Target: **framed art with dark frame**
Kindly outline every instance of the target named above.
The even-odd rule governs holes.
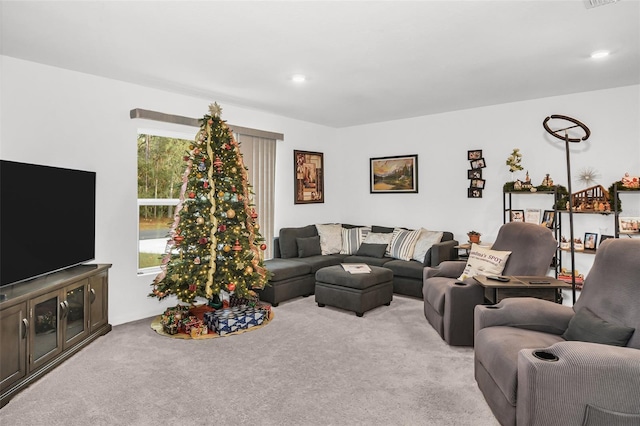
[[[553,210],[544,210],[543,215],[542,221],[546,226],[546,227],[550,229],[554,229],[555,227],[555,211]]]
[[[473,188],[484,189],[485,184],[485,180],[483,179],[471,179],[470,184],[470,188]]]
[[[482,198],[482,193],[484,191],[480,188],[468,188],[468,198]]]
[[[416,155],[370,158],[370,193],[418,193],[418,155]]]
[[[510,219],[511,217],[511,222],[524,222],[524,210],[511,210]]]
[[[480,167],[479,169],[475,169],[467,170],[468,174],[468,179],[482,179],[482,170]]]
[[[600,244],[599,242],[600,246],[603,242],[604,241],[611,238],[616,238],[612,235],[604,235],[604,234],[600,236]]]
[[[584,249],[587,250],[595,250],[597,246],[597,238],[598,234],[596,233],[592,233],[586,232],[584,238]]]
[[[323,153],[294,150],[294,185],[295,189],[294,200],[294,204],[324,203],[324,185],[323,162]]]
[[[482,150],[469,150],[468,153],[468,160],[470,161],[474,160],[478,160],[482,158]]]

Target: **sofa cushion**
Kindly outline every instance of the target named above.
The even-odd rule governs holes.
[[[409,231],[397,228],[393,232],[391,241],[389,245],[389,256],[401,260],[408,261],[412,259],[415,245],[420,235],[420,230]]]
[[[424,264],[413,260],[407,261],[399,260],[395,259],[384,264],[384,267],[392,270],[394,274],[394,277],[404,277],[417,279],[422,280],[423,276]]]
[[[395,228],[391,227],[386,227],[373,225],[371,228],[371,232],[376,233],[393,233],[393,232]]]
[[[567,340],[588,342],[619,346],[626,346],[628,342],[635,330],[634,328],[608,322],[599,317],[586,307],[579,309],[570,321],[566,331],[562,337]]]
[[[500,251],[487,249],[473,243],[470,250],[469,256],[464,270],[458,279],[461,281],[476,275],[501,275],[512,251]]]
[[[338,265],[344,261],[345,255],[337,254],[331,255],[320,255],[307,257],[303,258],[299,258],[298,261],[306,264],[311,267],[311,273],[315,274],[318,270],[325,267],[330,266]]]
[[[348,229],[343,227],[342,232],[342,248],[340,252],[342,254],[349,254],[347,255],[355,254],[358,250],[362,242],[366,236],[370,231],[370,227],[356,227]]]
[[[313,236],[318,235],[315,225],[309,225],[304,227],[300,227],[284,228],[280,229],[278,241],[280,249],[280,254],[281,258],[295,258],[299,257],[298,249],[297,245],[296,238],[312,237]]]
[[[387,263],[393,260],[392,258],[388,257],[384,257],[380,258],[367,256],[354,255],[350,256],[347,256],[344,260],[345,263],[365,263],[372,266],[383,266]]]
[[[322,252],[322,255],[335,254],[341,253],[342,245],[342,226],[339,224],[316,224],[317,232],[320,237],[320,244]]]
[[[363,256],[376,258],[380,258],[384,257],[387,248],[387,244],[362,243],[356,253],[357,256]]]
[[[426,254],[434,244],[441,242],[444,233],[439,231],[430,231],[421,227],[420,234],[414,248],[412,259],[424,263]]]
[[[307,275],[311,273],[312,269],[310,265],[299,261],[279,258],[269,259],[264,261],[265,267],[272,274],[269,280],[273,282],[283,281],[292,278]]]
[[[296,238],[296,241],[298,249],[298,257],[302,258],[321,254],[320,237],[318,236],[314,236],[312,237]]]

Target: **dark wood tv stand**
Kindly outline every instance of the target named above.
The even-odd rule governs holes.
[[[108,321],[108,270],[111,264],[89,264],[74,267],[25,282],[0,288],[0,292],[4,295],[0,301],[0,391],[0,407],[5,406],[14,395],[56,367],[98,337],[108,333],[112,327]]]

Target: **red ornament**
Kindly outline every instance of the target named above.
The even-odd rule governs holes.
[[[231,188],[232,192],[236,192],[236,188],[235,185],[232,185]]]
[[[226,226],[225,224],[221,224],[220,226],[219,224],[218,230],[221,232],[225,232],[226,230]]]
[[[188,197],[192,199],[195,198],[196,194],[196,193],[192,191],[193,192],[189,192]]]
[[[263,243],[263,244],[260,245],[260,249],[264,251],[265,249],[266,251],[267,245]]]
[[[198,243],[202,245],[207,244],[208,240],[208,238],[206,237],[201,237],[200,239],[199,237]]]
[[[216,157],[214,162],[213,164],[220,172],[221,166],[222,168],[223,163],[220,158],[221,157]]]
[[[232,250],[237,252],[242,250],[242,248],[240,244],[238,239],[237,238],[232,248]]]
[[[185,155],[183,158],[184,161],[189,161],[190,157]]]
[[[252,209],[251,214],[250,213],[251,218],[255,220],[258,216],[258,215],[255,211],[255,209]]]
[[[203,186],[205,189],[209,187],[209,183],[210,182],[206,181],[204,183],[203,181]]]
[[[227,289],[231,292],[233,292],[234,291],[236,287],[235,283],[228,283],[227,285]]]
[[[179,235],[175,235],[177,236],[173,236],[175,237],[173,238],[176,243],[179,243],[183,241],[184,239],[184,237]]]
[[[190,284],[189,287],[189,291],[194,292],[197,290],[197,285],[195,284]]]

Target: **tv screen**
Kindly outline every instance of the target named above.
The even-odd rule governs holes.
[[[95,207],[96,173],[86,171],[0,160],[0,287],[20,282],[95,259]]]

